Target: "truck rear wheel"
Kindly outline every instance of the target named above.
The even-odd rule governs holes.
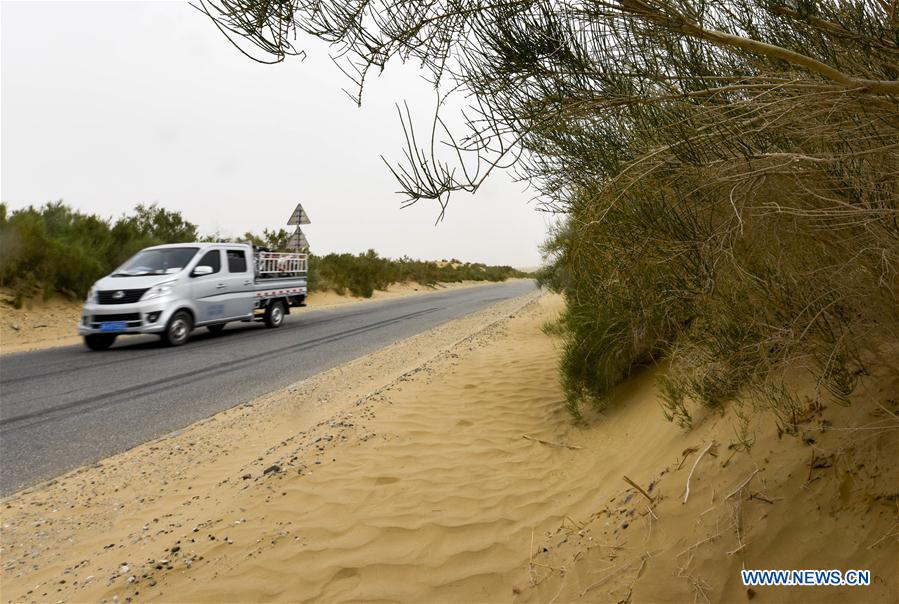
[[[84,340],[87,347],[91,350],[99,351],[109,349],[117,338],[116,334],[93,334],[84,336]]]
[[[267,306],[264,316],[264,321],[267,327],[272,328],[280,327],[284,321],[286,310],[284,302],[280,300],[276,300]]]
[[[165,344],[169,346],[180,346],[188,341],[193,325],[191,315],[186,311],[182,310],[176,312],[170,319],[165,330],[162,334],[162,339]]]

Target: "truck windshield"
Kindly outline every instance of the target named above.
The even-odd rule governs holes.
[[[125,277],[170,274],[180,272],[190,261],[199,249],[195,247],[179,247],[175,248],[147,249],[138,253],[122,265],[112,276],[117,277]]]

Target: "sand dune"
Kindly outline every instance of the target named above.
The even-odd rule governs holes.
[[[721,601],[896,601],[897,434],[895,376],[872,376],[863,386],[855,407],[818,410],[803,422],[800,437],[778,436],[770,417],[761,416],[753,426],[755,443],[749,451],[736,451],[732,415],[707,415],[689,433],[663,420],[650,371],[621,386],[614,408],[585,427],[571,425],[556,378],[557,342],[541,333],[541,325],[561,308],[559,300],[548,295],[520,309],[508,302],[477,318],[464,319],[243,408],[9,500],[4,503],[3,600],[123,601],[127,598],[156,601],[654,602]],[[876,578],[870,588],[743,588],[738,579],[742,568],[868,568]],[[683,504],[684,486],[695,463],[688,502]],[[625,475],[642,487],[652,502],[622,479]],[[855,426],[876,427],[862,432],[842,429]]]
[[[470,351],[480,370],[452,369],[439,373],[439,383],[426,384],[435,369],[417,375],[416,384],[389,389],[368,427],[375,438],[361,438],[323,457],[332,462],[304,477],[287,471],[269,481],[274,496],[269,502],[255,498],[240,506],[247,521],[240,532],[229,528],[229,535],[240,542],[253,541],[260,522],[286,527],[284,538],[245,551],[219,547],[210,563],[187,575],[169,578],[167,594],[187,592],[201,600],[253,600],[264,594],[266,598],[335,601],[353,600],[462,601],[507,599],[513,583],[522,580],[531,527],[544,525],[548,528],[566,513],[575,484],[557,471],[567,453],[521,438],[524,433],[555,439],[568,420],[561,410],[556,382],[549,380],[520,384],[521,374],[538,374],[551,348],[521,353],[516,338],[507,338],[500,350],[493,346]],[[423,380],[428,387],[424,393],[417,388]]]

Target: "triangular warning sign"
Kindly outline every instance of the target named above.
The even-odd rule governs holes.
[[[298,250],[305,250],[309,248],[309,243],[301,229],[298,227],[291,237],[288,242],[288,247]]]
[[[292,226],[293,225],[299,225],[310,224],[311,222],[308,216],[304,210],[301,204],[298,204],[292,214],[287,224]]]

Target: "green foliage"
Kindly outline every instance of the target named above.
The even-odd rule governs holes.
[[[405,257],[397,260],[380,257],[373,249],[356,255],[346,253],[321,256],[310,255],[309,278],[309,291],[332,290],[340,294],[348,292],[355,296],[372,297],[374,290],[384,290],[394,283],[416,282],[425,285],[471,281],[503,281],[512,277],[521,277],[526,275],[508,266],[488,266],[480,263],[440,262],[415,260]]]
[[[630,185],[628,191],[582,193],[563,226],[557,228],[544,248],[552,263],[540,276],[543,283],[565,294],[568,305],[559,323],[563,333],[562,379],[571,412],[579,418],[583,402],[604,408],[614,386],[645,364],[667,360],[658,382],[666,417],[686,427],[692,423],[691,405],[719,409],[729,401],[749,400],[772,411],[788,434],[799,405],[784,377],[798,368],[815,379],[819,396],[847,405],[874,337],[895,338],[899,317],[894,282],[896,273],[899,232],[892,219],[847,221],[837,230],[815,228],[813,208],[822,201],[815,193],[826,175],[807,171],[808,182],[772,177],[755,185],[756,196],[784,195],[810,211],[799,215],[746,209],[738,216],[719,201],[728,196],[731,184],[706,182],[703,187],[684,170],[676,184],[648,179]]]
[[[701,252],[700,242],[706,237],[705,227],[672,201],[670,194],[660,192],[636,198],[632,203],[614,205],[598,220],[602,208],[585,193],[573,206],[572,218],[556,231],[544,249],[555,261],[539,276],[543,283],[565,294],[567,305],[559,324],[566,335],[561,364],[564,385],[569,397],[569,407],[575,409],[578,401],[589,400],[601,408],[606,404],[605,395],[618,383],[659,358],[675,334],[695,319],[699,301],[709,288],[711,270]]]
[[[24,298],[42,295],[46,297],[58,292],[69,297],[84,296],[95,281],[108,274],[139,250],[153,245],[201,240],[195,225],[185,220],[179,212],[166,210],[155,205],[138,205],[133,212],[114,221],[76,211],[59,201],[36,208],[31,206],[10,213],[5,203],[0,205],[0,286],[15,290],[15,303],[21,305]],[[323,256],[310,255],[308,280],[310,291],[330,290],[370,298],[374,291],[386,289],[390,284],[414,281],[426,285],[467,280],[480,281],[499,281],[524,275],[508,266],[491,266],[458,262],[440,263],[403,258],[398,260],[382,258],[373,249],[363,254],[330,254]],[[275,251],[288,251],[287,243],[291,234],[284,229],[266,230],[260,235],[246,233],[240,240],[267,247]],[[221,240],[216,234],[202,239],[208,241]]]
[[[274,252],[285,252],[292,251],[288,245],[292,234],[283,228],[276,231],[274,230],[264,229],[261,236],[250,232],[245,233],[241,240],[259,246],[265,247]]]
[[[83,296],[97,279],[109,273],[137,251],[147,246],[173,242],[197,240],[196,226],[184,220],[179,213],[166,210],[155,205],[138,205],[132,213],[113,221],[95,215],[78,212],[58,201],[39,207],[30,206],[10,213],[5,203],[0,205],[0,286],[15,288],[18,300],[39,293],[47,297],[56,291],[70,297]]]

